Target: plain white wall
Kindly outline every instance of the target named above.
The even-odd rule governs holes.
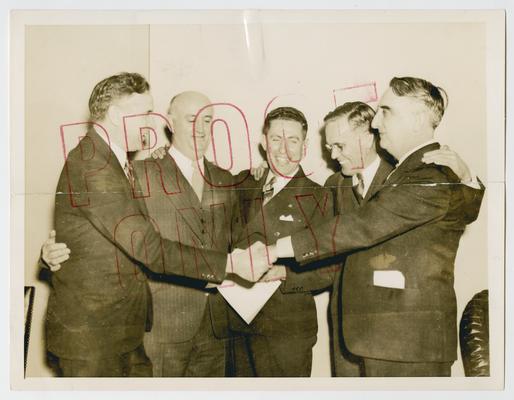
[[[318,129],[325,114],[334,107],[334,89],[375,82],[379,96],[391,77],[407,75],[423,77],[446,89],[450,98],[450,105],[438,131],[439,139],[458,151],[480,177],[486,177],[485,86],[485,33],[481,24],[404,24],[314,23],[298,24],[157,25],[132,27],[122,26],[33,27],[27,30],[26,151],[26,255],[25,280],[27,285],[35,285],[37,289],[27,376],[46,376],[50,374],[43,364],[43,321],[48,293],[46,286],[36,280],[38,251],[52,225],[54,190],[63,162],[58,125],[83,120],[87,114],[87,100],[94,84],[106,76],[121,71],[138,71],[148,76],[155,99],[155,111],[165,113],[170,97],[184,90],[198,90],[207,94],[213,102],[230,103],[242,110],[247,120],[254,166],[260,161],[257,149],[265,108],[276,97],[271,106],[288,105],[296,106],[306,113],[310,126],[308,155],[302,164],[313,180],[322,183],[331,172],[322,158]],[[469,227],[462,239],[456,263],[456,289],[459,313],[473,294],[487,287],[486,210],[483,206],[479,220]],[[248,166],[248,156],[245,147],[245,127],[238,110],[220,105],[215,114],[229,123],[234,154],[234,173]],[[326,317],[327,294],[322,294],[316,298],[320,331],[314,353],[313,376],[330,375]],[[364,100],[362,90],[344,91],[336,90],[336,99],[339,105],[346,99]],[[221,125],[216,125],[215,138],[218,150],[228,147]],[[219,165],[228,167],[230,160],[227,153],[218,152]],[[452,369],[455,376],[464,375],[459,360]]]

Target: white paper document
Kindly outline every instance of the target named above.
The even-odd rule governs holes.
[[[243,319],[248,325],[250,323],[264,306],[269,299],[281,284],[280,280],[265,282],[258,282],[249,288],[241,286],[234,282],[226,279],[217,289],[226,300]]]

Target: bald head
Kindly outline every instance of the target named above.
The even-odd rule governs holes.
[[[210,100],[207,96],[199,92],[193,91],[184,91],[174,96],[171,100],[169,104],[168,110],[168,114],[171,115],[175,112],[179,112],[182,110],[189,108],[192,104],[197,105],[201,104],[204,106],[210,104]]]
[[[213,111],[212,107],[208,107],[211,103],[208,97],[201,93],[193,91],[186,91],[175,96],[171,99],[168,111],[168,116],[171,124],[172,132],[172,145],[183,154],[192,160],[203,157],[208,148],[211,138],[211,128]]]

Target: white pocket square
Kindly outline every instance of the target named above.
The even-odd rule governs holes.
[[[292,215],[281,215],[279,218],[280,221],[286,221],[293,222],[294,220]]]
[[[376,286],[392,288],[401,289],[405,289],[405,278],[401,271],[395,270],[389,270],[387,271],[374,271],[373,276],[373,285]]]

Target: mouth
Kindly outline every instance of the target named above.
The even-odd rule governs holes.
[[[282,157],[278,156],[280,157],[275,157],[275,161],[276,160],[281,164],[289,163],[289,158],[285,157]]]
[[[292,161],[287,157],[277,156],[276,155],[275,160],[278,165],[286,165],[291,163]]]

